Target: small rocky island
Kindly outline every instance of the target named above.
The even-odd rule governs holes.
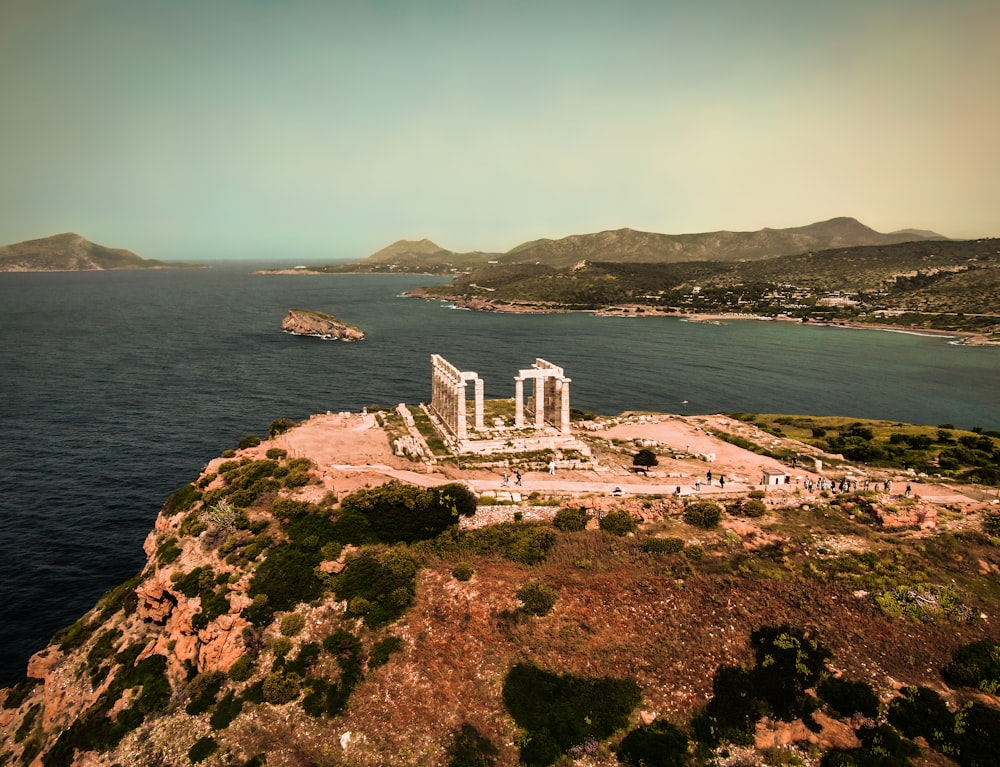
[[[283,331],[297,335],[313,336],[328,340],[356,341],[364,339],[365,335],[361,328],[345,323],[333,315],[317,311],[297,309],[291,309],[282,321],[281,327]]]

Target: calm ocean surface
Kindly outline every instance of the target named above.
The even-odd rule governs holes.
[[[227,264],[204,270],[0,275],[0,675],[0,686],[23,677],[28,656],[44,646],[55,630],[76,620],[107,589],[134,575],[145,562],[141,545],[168,493],[195,477],[206,462],[249,433],[263,434],[274,417],[303,418],[314,412],[426,401],[430,395],[430,354],[437,353],[485,378],[488,398],[513,397],[513,375],[541,356],[563,367],[572,379],[573,406],[605,413],[647,408],[687,414],[726,411],[837,414],[1000,430],[1000,349],[958,347],[942,339],[903,334],[746,321],[717,326],[660,318],[628,319],[572,315],[500,315],[455,310],[442,303],[400,298],[402,291],[442,280],[420,276],[252,276],[253,264]],[[367,341],[349,344],[289,336],[278,329],[289,308],[323,309],[365,329]]]

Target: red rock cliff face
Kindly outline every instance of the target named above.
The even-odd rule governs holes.
[[[317,312],[298,310],[290,310],[281,323],[281,329],[292,334],[316,336],[327,339],[334,339],[346,341],[355,341],[363,339],[365,335],[362,330],[341,321],[335,317],[321,312]]]

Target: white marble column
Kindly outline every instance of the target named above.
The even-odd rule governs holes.
[[[535,402],[535,427],[539,429],[544,428],[545,418],[545,378],[535,378],[534,382]]]
[[[519,428],[524,426],[524,379],[518,376],[515,380],[515,427]]]
[[[480,431],[485,430],[484,413],[484,383],[483,379],[477,377],[474,382],[475,412],[475,430]]]

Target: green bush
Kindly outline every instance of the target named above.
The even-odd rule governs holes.
[[[1000,741],[1000,710],[976,701],[962,708],[955,716],[955,738],[954,745],[957,755],[953,758],[963,767],[991,767],[997,763],[997,745]]]
[[[710,501],[698,501],[690,503],[686,506],[683,513],[683,517],[686,523],[704,529],[711,529],[717,526],[721,518],[722,510],[718,504]]]
[[[247,681],[253,674],[253,659],[248,655],[242,655],[230,668],[228,674],[230,679],[237,682]]]
[[[348,560],[346,569],[333,579],[333,587],[338,600],[349,602],[349,608],[356,598],[364,601],[365,609],[356,613],[363,616],[369,628],[376,628],[401,616],[409,606],[415,594],[416,586],[416,575],[419,569],[419,562],[404,549],[395,548],[378,555],[372,552],[365,552]]]
[[[630,716],[641,700],[640,688],[633,679],[587,678],[550,673],[525,662],[511,668],[504,679],[503,696],[505,706],[517,725],[526,731],[528,737],[520,747],[520,759],[528,767],[546,767],[554,762],[571,747],[593,740],[602,740],[628,725]]]
[[[590,514],[583,508],[573,508],[565,507],[558,510],[554,519],[553,523],[556,528],[564,532],[574,532],[584,530],[590,519]]]
[[[169,517],[188,510],[201,498],[201,494],[193,484],[188,483],[177,490],[168,497],[161,510],[161,514],[166,517]]]
[[[275,612],[291,611],[299,603],[312,601],[322,595],[324,588],[323,582],[314,571],[320,562],[319,551],[305,551],[290,544],[283,544],[269,550],[264,560],[256,569],[248,587],[248,595],[255,600],[255,609],[245,608],[243,612],[244,617],[257,625],[267,625],[273,618]],[[258,596],[267,597],[261,602],[256,602]]]
[[[196,741],[189,750],[188,757],[192,763],[197,763],[203,761],[217,752],[219,749],[218,743],[210,736],[205,736]]]
[[[605,515],[599,522],[600,529],[611,534],[618,536],[623,536],[635,531],[637,526],[635,521],[628,512],[621,510],[614,510]]]
[[[287,457],[287,450],[281,448],[273,447],[267,450],[265,454],[267,459],[280,461]]]
[[[238,449],[248,449],[260,445],[260,440],[256,435],[248,434],[241,439],[238,444]]]
[[[683,549],[685,544],[683,539],[678,537],[650,537],[643,539],[642,544],[643,550],[652,554],[658,554],[662,553],[671,554],[680,553]]]
[[[1000,538],[1000,512],[990,512],[983,515],[981,524],[983,532],[987,535],[994,538]]]
[[[262,691],[264,700],[269,703],[278,705],[290,702],[298,698],[301,692],[301,679],[296,675],[278,671],[271,674],[264,679]]]
[[[215,704],[216,698],[226,677],[222,671],[207,671],[199,674],[190,681],[184,690],[190,699],[184,710],[190,715],[197,715],[203,713]]]
[[[699,711],[692,720],[691,727],[696,741],[713,748],[724,741],[744,745],[752,744],[752,734],[756,724],[764,714],[766,707],[757,694],[753,671],[729,665],[720,665],[713,676],[713,695],[708,705]]]
[[[210,718],[209,723],[212,729],[217,731],[227,728],[238,715],[242,712],[243,702],[237,697],[233,691],[229,691],[219,702]]]
[[[401,638],[393,635],[389,635],[373,645],[369,658],[369,668],[373,669],[386,664],[392,655],[402,650],[403,643]]]
[[[279,418],[274,420],[269,424],[268,431],[268,437],[271,439],[284,433],[293,428],[297,425],[295,421],[287,418]]]
[[[521,603],[521,611],[530,615],[539,616],[547,615],[553,608],[558,598],[556,591],[537,580],[531,580],[520,587],[516,594]]]
[[[753,518],[758,518],[767,513],[767,507],[761,500],[753,499],[748,499],[741,504],[741,513],[745,516]]]
[[[920,752],[919,746],[901,737],[897,731],[890,726],[884,724],[873,728],[863,727],[856,731],[861,744],[860,748],[848,749],[834,749],[825,754],[820,763],[821,767],[913,767],[912,757],[917,756]]]
[[[654,451],[647,448],[643,448],[633,455],[633,466],[641,468],[650,468],[658,465],[658,459]]]
[[[455,565],[452,570],[452,576],[457,580],[464,582],[469,581],[474,573],[473,567],[468,562],[462,562]]]
[[[280,623],[280,631],[283,636],[288,637],[296,636],[305,626],[306,621],[304,616],[298,613],[289,613],[283,617]]]
[[[865,682],[846,680],[831,676],[823,679],[817,687],[817,694],[835,713],[842,717],[850,718],[857,714],[873,719],[877,718],[880,710],[880,702],[871,685]]]
[[[457,525],[461,516],[474,516],[477,504],[475,495],[463,484],[455,483],[427,489],[393,481],[374,488],[368,488],[357,491],[342,499],[341,508],[364,514],[371,529],[380,541],[390,543],[403,542],[407,543],[431,539],[450,527]]]
[[[1000,645],[988,640],[984,640],[964,645],[953,652],[952,661],[942,671],[944,678],[952,687],[972,687],[994,695],[1000,690]]]
[[[629,732],[622,740],[617,749],[618,761],[630,767],[685,767],[688,763],[688,750],[689,740],[683,730],[665,720],[658,719],[649,725],[643,725]]]
[[[945,702],[937,692],[929,688],[921,686],[904,688],[902,695],[891,702],[887,711],[887,721],[909,738],[924,737],[932,747],[938,750],[951,743],[954,737],[954,716]]]
[[[754,671],[754,687],[758,696],[765,701],[776,718],[787,721],[808,715],[814,707],[812,699],[806,691],[817,683],[831,654],[809,631],[786,624],[773,626],[766,626],[751,632],[750,643],[756,658],[756,667]]]
[[[499,752],[495,745],[472,725],[464,723],[459,730],[454,732],[452,741],[449,751],[448,767],[492,767],[495,763]]]

